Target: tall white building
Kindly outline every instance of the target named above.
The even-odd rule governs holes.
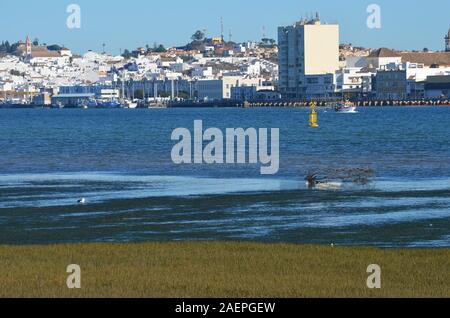
[[[312,81],[316,81],[316,78],[325,77],[325,82],[329,82],[328,77],[335,74],[339,67],[339,25],[335,24],[323,24],[317,15],[317,18],[309,21],[299,21],[295,25],[286,27],[279,27],[278,31],[279,49],[279,88],[284,98],[303,98],[308,97],[308,78],[313,77]],[[324,83],[331,86],[327,87],[327,91],[332,90],[331,83]],[[330,93],[323,92],[325,96]]]

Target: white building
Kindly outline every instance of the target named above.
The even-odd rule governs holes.
[[[192,71],[192,77],[197,78],[209,78],[213,76],[213,68],[211,67],[196,66]]]
[[[318,84],[313,84],[314,88],[308,89],[310,82],[317,82],[314,78],[307,80],[307,76],[317,76],[318,82],[321,82],[320,76],[324,76],[323,83],[328,86],[333,84],[328,82],[330,78],[329,74],[333,75],[339,68],[339,26],[336,24],[323,24],[318,17],[310,21],[301,21],[292,26],[278,28],[279,58],[279,85],[280,91],[285,98],[303,98],[307,97],[307,90],[315,91]]]
[[[244,64],[245,65],[241,66],[240,71],[244,74],[251,76],[260,76],[261,72],[261,63],[257,61],[252,62],[254,63]]]
[[[406,69],[407,79],[417,81],[417,82],[421,81],[425,81],[428,77],[433,76],[446,75],[450,75],[450,67],[427,67],[423,64],[419,63],[404,62],[406,63],[402,63],[401,69]]]
[[[13,91],[15,86],[13,81],[6,80],[8,81],[0,81],[0,92],[4,92]]]
[[[355,67],[351,68],[347,67],[340,70],[336,73],[336,92],[341,93],[358,94],[362,94],[369,93],[372,89],[372,77],[376,75],[375,71],[373,72],[366,68],[366,69]]]
[[[275,91],[273,87],[259,86],[261,87],[253,86],[239,86],[231,88],[231,99],[238,101],[275,101],[281,99],[281,94]]]
[[[185,63],[175,63],[170,65],[170,69],[171,71],[181,73],[189,70],[192,67],[189,64]]]
[[[260,78],[245,78],[237,76],[225,76],[221,79],[209,80],[199,80],[197,83],[198,98],[201,100],[214,100],[231,99],[231,90],[233,87],[246,86],[256,86],[254,87],[262,86],[264,79]]]
[[[234,51],[237,53],[246,53],[247,49],[245,45],[243,44],[236,44],[234,47]]]
[[[402,63],[402,56],[392,50],[386,48],[382,48],[372,52],[366,59],[367,67],[371,68],[380,69],[386,69],[390,64],[397,65]]]
[[[73,55],[70,49],[66,48],[62,48],[59,52],[61,56],[72,57]]]
[[[428,78],[432,78],[446,76],[450,76],[450,67],[428,67],[421,63],[404,62],[400,64],[390,64],[385,66],[385,71],[401,71],[405,72],[406,87],[406,91],[404,95],[397,94],[397,96],[402,96],[402,98],[406,98],[419,99],[425,97],[425,83]],[[397,85],[395,84],[389,83],[386,85]]]

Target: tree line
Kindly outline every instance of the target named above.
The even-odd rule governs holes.
[[[24,43],[18,42],[13,43],[11,44],[7,39],[6,41],[2,41],[0,44],[0,53],[6,54],[10,54],[14,55],[18,53],[17,52],[19,46]],[[44,44],[41,45],[44,46],[49,50],[52,51],[60,51],[62,48],[62,46],[56,44],[50,45]],[[38,39],[37,38],[33,40],[32,44],[35,46],[39,46],[40,44]]]

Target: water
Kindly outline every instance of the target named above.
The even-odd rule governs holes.
[[[385,247],[450,247],[450,108],[362,108],[358,114],[341,114],[319,111],[320,128],[316,130],[307,127],[308,113],[306,109],[185,109],[123,110],[51,110],[35,109],[23,110],[5,109],[0,111],[0,244],[38,244],[70,242],[112,242],[190,240],[225,240],[356,245],[369,245]],[[280,172],[274,176],[260,176],[260,165],[174,165],[170,156],[173,143],[170,139],[173,128],[184,127],[193,130],[193,121],[202,119],[204,128],[280,128]],[[339,191],[311,191],[305,188],[304,176],[310,171],[329,171],[334,169],[368,167],[377,173],[373,183],[362,186],[349,184]],[[83,197],[87,199],[87,205],[78,205],[77,200]]]

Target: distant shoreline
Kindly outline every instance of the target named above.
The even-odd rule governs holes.
[[[258,103],[251,103],[246,105],[242,103],[180,103],[170,104],[166,106],[154,107],[139,107],[135,109],[158,109],[175,108],[179,109],[186,108],[184,109],[203,108],[225,108],[223,109],[232,108],[309,108],[309,102],[302,102],[268,103],[260,102]],[[448,102],[430,101],[421,103],[412,101],[398,101],[394,102],[374,101],[367,101],[363,102],[357,102],[355,106],[362,108],[396,107],[450,107],[450,101]],[[84,109],[80,107],[71,106],[58,108],[47,105],[0,105],[0,109]],[[326,108],[332,107],[324,102],[318,102],[317,108]],[[99,108],[93,107],[87,109],[109,109],[107,108]],[[120,108],[110,108],[113,109],[128,109],[124,107]]]
[[[45,246],[11,246],[0,245],[0,297],[131,297],[144,298],[167,297],[230,297],[234,298],[273,297],[345,297],[449,297],[450,267],[450,249],[408,249],[383,250],[374,248],[354,247],[270,244],[226,242],[193,242],[189,243],[92,244],[51,245]],[[382,289],[368,289],[366,283],[368,276],[367,267],[372,264],[380,265],[382,272]],[[69,264],[78,264],[81,269],[81,289],[68,289],[66,285],[67,274],[66,269]]]

